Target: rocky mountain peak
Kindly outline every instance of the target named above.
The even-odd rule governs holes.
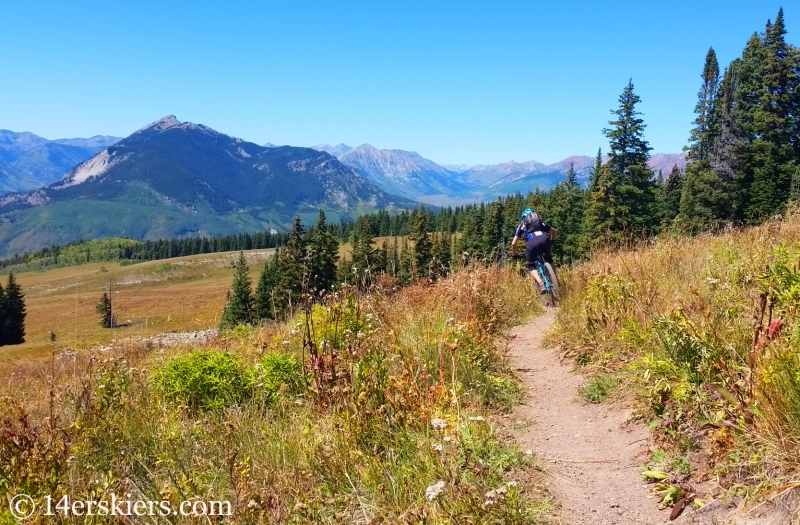
[[[139,133],[147,131],[151,131],[160,132],[175,126],[180,126],[182,123],[173,115],[169,115],[165,117],[144,127],[136,132]]]

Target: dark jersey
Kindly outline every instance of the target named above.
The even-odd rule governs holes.
[[[515,237],[521,238],[525,238],[527,239],[523,223],[521,222],[517,229],[515,233]],[[540,232],[549,233],[552,228],[542,220],[542,225],[538,232],[533,232],[532,235],[535,235]]]

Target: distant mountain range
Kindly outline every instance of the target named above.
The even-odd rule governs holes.
[[[121,138],[106,136],[96,136],[89,138],[83,138],[48,140],[28,132],[18,133],[7,130],[0,130],[0,194],[35,189],[58,180],[76,165],[91,157],[106,147],[116,143]]]
[[[548,190],[564,179],[572,164],[579,179],[585,186],[595,162],[595,158],[587,156],[573,156],[556,163],[547,165],[534,161],[518,162],[512,161],[494,165],[440,165],[413,152],[394,149],[385,150],[366,144],[353,148],[344,144],[333,146],[322,144],[312,147],[331,154],[386,191],[430,204],[441,205],[494,199],[498,196],[517,192],[526,193],[537,188],[543,191]],[[650,166],[657,173],[660,169],[666,176],[675,164],[682,170],[685,166],[686,160],[683,154],[655,154],[650,161]]]
[[[179,122],[174,116],[168,116],[105,148],[76,166],[58,181],[29,192],[0,196],[0,256],[34,250],[50,245],[85,239],[113,236],[137,239],[156,239],[270,230],[286,231],[296,215],[300,215],[307,226],[313,224],[320,208],[325,209],[331,223],[376,210],[396,207],[413,208],[416,202],[390,195],[329,154],[312,149],[286,146],[268,148],[225,135],[203,125]]]

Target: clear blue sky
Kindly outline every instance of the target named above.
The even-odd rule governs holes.
[[[678,152],[687,141],[705,53],[713,45],[723,67],[740,53],[747,40],[784,6],[789,42],[800,43],[800,4],[783,0],[563,1],[383,1],[315,2],[299,0],[280,2],[134,1],[128,2],[42,1],[5,2],[0,17],[0,128],[33,132],[49,139],[104,134],[124,136],[168,113],[253,142],[301,145],[368,142],[378,147],[413,150],[439,163],[499,163],[510,159],[554,162],[573,154],[593,155],[608,143],[601,133],[628,79],[632,77],[647,127],[646,137],[657,152]]]

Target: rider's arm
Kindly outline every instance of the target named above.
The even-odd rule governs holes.
[[[551,240],[555,240],[557,236],[558,233],[556,229],[552,227],[550,227],[550,238]]]
[[[511,244],[511,249],[512,257],[515,253],[515,248],[518,241],[518,237],[516,236],[512,239]]]

